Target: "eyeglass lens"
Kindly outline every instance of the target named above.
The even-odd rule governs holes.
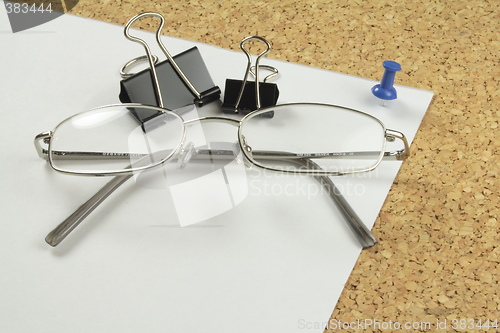
[[[382,157],[385,146],[385,128],[376,118],[364,113],[340,107],[317,104],[290,104],[276,106],[253,114],[245,120],[240,129],[240,138],[250,159],[259,166],[276,170],[296,171],[305,167],[303,161],[308,160],[315,163],[325,170],[333,172],[350,172],[370,169],[378,164]],[[266,112],[274,112],[274,116],[270,118],[259,116]]]
[[[138,107],[122,106],[110,106],[92,110],[78,114],[62,122],[54,131],[51,141],[49,156],[53,167],[60,171],[66,172],[90,174],[97,173],[124,172],[158,165],[172,156],[181,144],[184,134],[184,127],[182,118],[171,112],[166,112],[157,108],[144,106]]]

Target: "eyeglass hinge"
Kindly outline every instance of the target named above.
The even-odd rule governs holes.
[[[52,131],[48,131],[39,134],[35,137],[34,141],[35,147],[40,158],[42,158],[48,160],[48,149],[42,147],[41,143],[48,145],[50,144],[50,142],[52,135]]]
[[[389,152],[386,153],[387,156],[392,156],[396,158],[396,160],[405,160],[408,156],[408,154],[405,149],[402,149],[400,150]]]
[[[398,160],[404,160],[408,158],[409,157],[410,149],[409,145],[406,138],[403,133],[402,133],[398,131],[387,129],[386,132],[386,137],[387,141],[392,142],[396,140],[396,139],[400,139],[403,143],[404,145],[404,149],[399,150],[392,152],[388,152],[389,156],[393,156]]]

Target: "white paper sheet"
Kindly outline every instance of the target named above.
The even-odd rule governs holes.
[[[33,139],[36,134],[49,130],[66,118],[85,109],[119,102],[119,68],[127,61],[144,53],[140,46],[125,39],[120,26],[67,15],[24,32],[12,34],[4,8],[0,6],[0,75],[2,173],[0,239],[0,331],[5,332],[252,332],[322,332],[361,250],[356,240],[328,196],[312,178],[274,174],[253,169],[247,171],[247,188],[235,194],[238,199],[229,203],[224,195],[219,195],[227,210],[199,223],[182,228],[176,212],[176,196],[168,186],[150,186],[130,181],[111,196],[56,249],[44,243],[44,236],[108,181],[103,178],[67,176],[55,172],[34,152]],[[265,63],[279,68],[280,102],[322,102],[342,105],[362,110],[378,117],[390,128],[402,131],[411,142],[432,97],[432,92],[397,86],[399,98],[382,108],[370,91],[374,81],[298,65],[265,59]],[[336,184],[365,223],[371,228],[400,166],[400,162],[384,162],[377,170],[368,174],[335,179]],[[222,89],[226,78],[240,78],[245,68],[245,58],[243,54],[189,41],[165,37],[164,41],[172,55],[197,45],[215,82]],[[201,209],[193,198],[204,195],[192,192],[193,209]],[[153,34],[137,32],[153,41]]]

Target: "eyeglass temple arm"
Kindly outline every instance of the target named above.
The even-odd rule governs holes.
[[[341,213],[363,248],[373,247],[376,243],[376,239],[371,232],[362,221],[333,182],[328,176],[315,176],[315,179],[326,189],[333,201],[337,206]],[[293,163],[313,169],[321,170],[321,167],[309,158],[303,158],[301,159],[291,159],[286,161],[290,163]],[[204,150],[207,156],[213,154],[208,150]],[[200,152],[198,152],[197,156],[201,156]],[[232,157],[232,151],[230,151]]]
[[[50,245],[54,247],[58,245],[62,241],[91,213],[110,195],[129,179],[134,175],[132,173],[127,175],[115,176],[95,194],[62,222],[46,236],[45,241]],[[210,149],[206,149],[202,154],[197,154],[191,158],[209,159],[218,158],[222,159],[234,158],[234,151],[219,151],[215,155]],[[36,144],[37,148],[41,145]]]
[[[365,225],[360,218],[352,208],[345,198],[339,191],[332,181],[328,176],[316,176],[315,178],[321,183],[328,192],[330,196],[339,209],[345,220],[353,232],[363,248],[368,248],[374,246],[376,243],[376,239],[369,229]]]
[[[73,213],[48,234],[45,239],[46,242],[53,247],[58,245],[63,240],[95,209],[110,195],[118,188],[129,179],[133,175],[124,175],[122,176],[116,176],[110,181],[87,201],[82,205]]]
[[[337,206],[350,227],[363,247],[364,249],[375,245],[376,239],[371,232],[361,220],[342,194],[338,190],[336,186],[328,176],[314,176],[326,189]],[[388,141],[394,141],[396,138],[402,140],[404,145],[404,149],[391,152],[384,153],[384,159],[388,157],[394,157],[398,160],[405,160],[409,156],[410,150],[408,142],[403,133],[398,131],[387,129],[386,132],[386,137]],[[321,167],[310,159],[305,159],[305,165],[307,166],[321,169]]]
[[[376,239],[371,232],[361,220],[360,218],[352,208],[345,198],[328,176],[315,176],[316,180],[325,188],[333,201],[339,209],[345,220],[355,235],[357,239],[364,249],[376,245]],[[294,163],[310,168],[321,170],[322,168],[316,163],[310,159],[307,158],[299,160],[293,160]]]
[[[52,246],[56,246],[70,234],[81,222],[111,194],[133,175],[123,175],[115,177],[102,188],[46,236],[45,241]],[[325,188],[337,206],[364,248],[375,245],[375,239],[368,229],[364,225],[349,204],[335,186],[328,176],[317,176],[316,178]],[[38,135],[35,139],[35,146],[40,157],[47,159],[48,150],[41,147],[40,140],[47,144],[52,132],[45,132]],[[220,158],[226,158],[230,155],[234,157],[234,151],[227,151],[231,154],[224,154],[220,152],[216,154],[208,150],[199,150],[196,156],[200,158],[217,156]],[[320,168],[318,165],[311,161],[307,162],[304,160],[294,160],[293,162],[311,167]]]

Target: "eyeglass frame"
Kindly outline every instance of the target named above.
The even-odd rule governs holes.
[[[54,170],[65,174],[85,176],[118,176],[140,171],[152,169],[163,165],[177,154],[182,147],[185,136],[187,126],[193,123],[199,122],[214,121],[226,123],[236,126],[238,129],[238,143],[247,161],[258,167],[269,171],[286,173],[291,174],[299,174],[329,176],[336,176],[373,171],[385,159],[392,158],[398,160],[405,160],[409,154],[409,145],[406,138],[403,133],[389,129],[377,118],[367,113],[350,108],[328,104],[314,103],[289,103],[260,109],[245,115],[241,120],[230,118],[213,116],[197,118],[185,121],[181,116],[174,112],[169,110],[154,106],[150,106],[141,104],[130,103],[128,104],[115,104],[102,106],[76,114],[62,121],[51,131],[47,131],[36,135],[34,143],[38,154],[41,158],[46,159]],[[292,106],[312,106],[310,105],[340,108],[368,116],[379,123],[383,129],[385,139],[391,142],[398,138],[404,143],[404,148],[399,150],[388,152],[384,152],[379,157],[376,163],[368,168],[356,170],[344,171],[340,171],[322,170],[317,168],[289,170],[279,169],[264,166],[253,158],[251,149],[247,144],[242,132],[242,127],[247,119],[252,118],[266,112],[270,112],[277,108]],[[52,160],[51,138],[53,134],[61,124],[79,115],[89,112],[112,107],[120,107],[120,106],[128,108],[148,108],[168,113],[182,120],[183,126],[182,138],[177,146],[169,156],[151,165],[119,171],[87,172],[78,172],[62,170],[55,166]],[[301,156],[302,159],[310,160],[312,158],[318,158],[322,156]],[[48,145],[48,149],[42,148],[40,141]],[[63,155],[68,152],[57,152]],[[103,155],[100,152],[95,154]],[[280,152],[272,152],[279,154]]]
[[[325,188],[342,213],[363,248],[371,247],[376,243],[376,239],[360,219],[336,187],[329,177],[372,171],[384,160],[388,159],[403,161],[409,156],[409,145],[404,134],[398,131],[387,129],[383,123],[375,117],[364,112],[353,109],[335,105],[315,103],[290,103],[261,109],[249,113],[240,120],[216,116],[202,117],[186,121],[176,113],[159,107],[139,104],[118,104],[102,106],[85,112],[116,106],[150,108],[173,114],[183,120],[183,138],[184,138],[187,125],[197,122],[216,121],[230,124],[238,127],[238,143],[246,161],[259,168],[270,171],[291,174],[298,174],[314,176]],[[388,152],[383,152],[376,163],[372,167],[362,170],[354,170],[350,172],[344,172],[321,170],[321,166],[310,160],[316,156],[305,156],[297,160],[310,169],[285,170],[269,168],[261,165],[253,159],[242,135],[241,129],[246,119],[271,111],[277,107],[293,106],[296,105],[309,105],[333,107],[341,108],[366,115],[376,120],[383,127],[385,140],[390,141],[400,139],[404,145],[404,149]],[[56,246],[94,210],[101,203],[115,190],[125,182],[136,172],[160,167],[172,159],[181,148],[183,139],[179,144],[175,151],[166,158],[155,164],[140,169],[132,169],[120,172],[94,173],[82,173],[62,171],[54,167],[51,158],[51,137],[59,125],[57,125],[54,130],[41,133],[36,136],[34,142],[38,155],[49,162],[53,169],[66,174],[90,176],[116,176],[84,204],[46,236],[46,242],[52,246]],[[228,154],[213,154],[213,150],[209,149],[201,152],[201,156],[212,158],[216,156],[223,158],[228,158]],[[62,123],[84,112],[65,119]],[[41,142],[48,145],[47,149],[42,147]],[[235,155],[231,150],[230,154],[233,159]]]

